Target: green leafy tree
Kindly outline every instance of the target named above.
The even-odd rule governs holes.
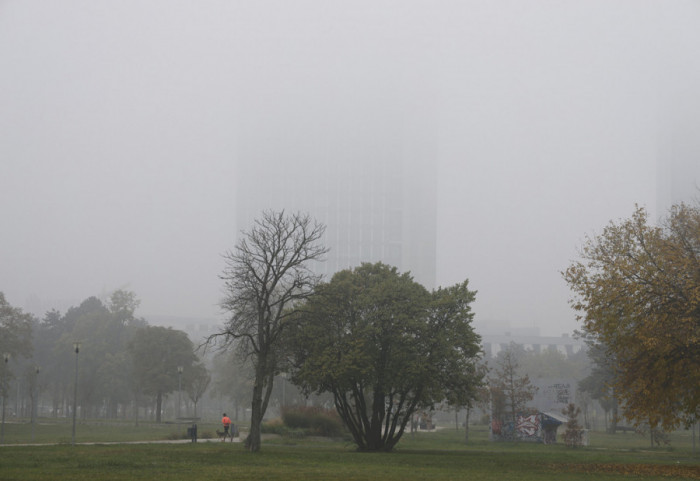
[[[252,395],[250,432],[244,443],[251,452],[259,452],[261,445],[261,424],[269,403],[275,375],[279,373],[281,342],[292,307],[309,296],[320,279],[310,268],[311,262],[320,260],[327,251],[319,242],[325,230],[325,226],[314,221],[310,216],[303,214],[287,215],[283,212],[266,211],[251,230],[244,234],[233,252],[228,252],[224,255],[226,266],[221,277],[225,284],[226,296],[221,306],[231,315],[221,332],[210,337],[210,341],[223,338],[228,346],[236,344],[245,351],[253,363],[255,376]]]
[[[145,320],[134,317],[134,311],[139,304],[134,293],[117,289],[111,296],[107,304],[95,297],[91,297],[82,302],[79,307],[69,309],[61,320],[55,320],[55,314],[48,315],[45,323],[39,327],[51,333],[61,333],[54,342],[52,349],[59,369],[58,378],[69,386],[73,383],[73,370],[67,367],[73,365],[75,357],[73,346],[74,341],[81,342],[79,357],[79,397],[82,415],[94,417],[100,415],[115,417],[121,407],[123,412],[130,400],[133,390],[130,372],[132,363],[127,351],[128,344],[135,334],[137,329],[146,325]]]
[[[295,312],[298,328],[293,331],[293,363],[292,381],[308,393],[332,392],[336,408],[360,450],[391,451],[400,439],[414,412],[419,409],[427,409],[451,396],[455,403],[465,403],[473,394],[475,385],[479,382],[476,366],[479,351],[479,337],[474,333],[471,323],[473,315],[470,306],[476,293],[469,290],[466,282],[430,293],[407,274],[399,274],[395,268],[379,263],[367,264],[335,274],[330,282],[319,286],[314,296],[302,307]]]
[[[109,379],[104,377],[103,370],[106,358],[111,356],[116,351],[125,347],[119,343],[118,328],[115,324],[108,308],[97,297],[90,297],[80,305],[80,315],[73,321],[73,329],[58,342],[63,355],[67,355],[69,360],[68,366],[72,366],[75,358],[73,345],[74,341],[80,341],[78,395],[81,417],[96,417],[96,410],[102,407],[106,400],[105,396]],[[68,372],[73,373],[71,368]]]
[[[69,374],[71,370],[66,368],[69,357],[68,351],[63,355],[55,349],[57,341],[61,339],[68,330],[64,322],[64,318],[59,311],[49,310],[35,326],[33,339],[34,359],[37,365],[41,367],[41,378],[44,382],[39,384],[49,397],[51,403],[53,416],[57,417],[68,394],[70,387]]]
[[[652,428],[660,425],[669,430],[682,424],[689,425],[696,421],[700,410],[700,207],[681,204],[673,207],[660,226],[649,225],[647,211],[638,207],[631,218],[608,224],[600,235],[587,239],[581,250],[581,260],[573,263],[563,275],[574,294],[573,307],[580,312],[583,330],[595,337],[616,360],[615,393],[625,404],[625,416],[639,423],[648,421]]]
[[[109,320],[109,311],[97,297],[92,296],[82,301],[79,306],[70,307],[59,320],[52,315],[47,314],[41,329],[47,329],[49,335],[55,335],[51,351],[54,362],[45,376],[57,380],[60,398],[53,401],[63,406],[62,412],[67,415],[69,402],[73,395],[75,355],[73,344],[77,341],[81,342],[79,369],[78,397],[81,414],[87,417],[92,406],[101,404],[99,385],[102,381],[97,373],[105,354],[100,348],[106,344],[102,328]]]
[[[54,415],[60,412],[72,394],[75,356],[73,344],[76,340],[81,342],[79,369],[79,396],[81,411],[84,416],[104,415],[108,417],[116,417],[120,409],[123,414],[133,389],[130,374],[131,360],[126,349],[137,328],[147,325],[144,320],[135,317],[134,312],[139,303],[134,293],[118,289],[111,296],[106,306],[97,296],[86,299],[77,307],[71,307],[64,315],[54,310],[48,311],[40,322],[35,322],[33,342],[34,346],[34,364],[41,366],[40,386],[50,394]]]
[[[124,325],[138,324],[141,328],[145,323],[144,319],[135,317],[135,312],[141,303],[134,292],[119,289],[110,294],[109,307],[110,312],[114,315],[116,321]]]
[[[31,340],[34,321],[32,316],[18,308],[11,306],[1,291],[0,293],[0,397],[2,397],[3,407],[9,391],[10,383],[15,374],[22,375],[29,372],[26,359],[30,357],[32,349]],[[36,377],[31,375],[27,377],[33,385]],[[30,396],[34,393],[33,388]]]
[[[139,329],[129,345],[129,349],[132,355],[134,380],[138,390],[143,394],[154,397],[156,402],[156,422],[161,422],[162,404],[164,396],[178,389],[178,366],[182,366],[186,370],[192,369],[192,365],[197,361],[193,344],[185,332],[169,328],[154,326],[148,326]]]
[[[5,297],[4,293],[0,291],[0,355],[8,354],[11,357],[31,357],[32,345],[31,343],[33,318],[31,314],[25,313],[19,308],[12,307]],[[9,379],[9,372],[3,372],[3,379]],[[0,369],[6,369],[4,361]]]

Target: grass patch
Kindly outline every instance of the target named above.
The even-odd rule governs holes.
[[[30,480],[42,481],[85,480],[151,480],[155,477],[176,481],[185,480],[309,480],[425,480],[436,481],[461,479],[478,480],[556,481],[569,480],[619,480],[634,479],[657,480],[700,480],[700,460],[685,447],[652,450],[635,447],[600,446],[569,449],[562,445],[546,445],[523,443],[490,443],[485,430],[475,430],[470,433],[471,444],[464,445],[462,431],[447,429],[434,432],[406,434],[393,453],[358,453],[349,442],[322,442],[309,437],[290,446],[284,437],[265,440],[261,453],[247,453],[241,443],[132,444],[102,445],[0,446],[0,477],[3,481]]]
[[[192,424],[176,423],[139,422],[136,426],[134,422],[106,421],[79,421],[76,426],[76,443],[91,442],[105,443],[111,442],[161,441],[166,440],[185,439],[187,428]],[[70,444],[72,440],[72,421],[65,419],[47,419],[41,418],[34,428],[34,436],[32,440],[32,430],[30,422],[6,422],[4,428],[4,438],[5,444],[51,444],[55,443]],[[221,427],[218,423],[198,423],[198,433],[203,434],[215,433],[216,429]]]
[[[338,444],[326,445],[321,447],[265,445],[260,453],[252,454],[245,451],[241,444],[219,443],[199,443],[195,444],[61,446],[21,447],[4,447],[0,461],[0,476],[4,481],[27,480],[147,480],[156,476],[173,481],[199,479],[214,480],[351,480],[427,480],[436,481],[457,479],[538,481],[591,479],[593,474],[597,480],[620,480],[632,475],[636,479],[660,480],[677,479],[700,479],[700,467],[697,463],[663,460],[628,451],[616,462],[602,461],[598,453],[582,450],[551,449],[541,445],[509,445],[502,449],[469,449],[444,451],[403,449],[393,453],[360,453]]]

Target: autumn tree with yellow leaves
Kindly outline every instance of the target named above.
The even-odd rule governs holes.
[[[650,225],[646,209],[638,207],[631,218],[610,223],[600,235],[586,239],[581,249],[581,260],[573,263],[563,274],[574,294],[571,304],[578,312],[585,332],[597,340],[616,360],[617,374],[612,387],[624,406],[625,416],[638,423],[647,422],[653,427],[660,426],[669,429],[698,421],[700,393],[700,207],[681,204],[672,207],[667,216],[659,225]]]

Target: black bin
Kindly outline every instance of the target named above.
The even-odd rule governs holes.
[[[193,443],[197,443],[197,425],[193,424],[191,427],[187,428],[187,437],[189,437]]]

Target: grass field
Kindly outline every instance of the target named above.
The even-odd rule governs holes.
[[[144,424],[138,427],[118,424],[79,425],[77,442],[93,441],[99,444],[70,445],[70,425],[39,424],[34,435],[38,443],[50,436],[50,429],[61,430],[64,444],[23,446],[10,444],[0,447],[0,481],[25,480],[152,480],[157,477],[163,480],[316,480],[515,480],[572,480],[585,479],[608,480],[643,479],[647,480],[700,479],[700,458],[692,454],[688,432],[673,433],[670,447],[650,449],[648,439],[632,434],[606,435],[598,432],[591,437],[591,447],[570,449],[562,445],[546,445],[523,443],[490,443],[485,429],[472,429],[470,444],[465,445],[462,432],[451,429],[405,436],[394,453],[358,453],[348,441],[330,441],[319,438],[292,439],[276,437],[265,439],[261,453],[247,453],[240,443],[201,442],[195,443],[126,444],[125,442],[148,439],[165,440],[181,436],[184,426]],[[29,426],[5,425],[5,442],[18,443]],[[202,425],[199,432],[214,431],[216,425]],[[116,441],[123,444],[104,444]]]

